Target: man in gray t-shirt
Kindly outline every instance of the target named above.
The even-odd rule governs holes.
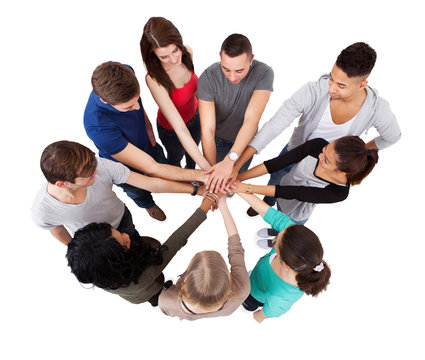
[[[201,122],[202,146],[204,155],[210,164],[214,165],[209,172],[210,176],[207,183],[207,188],[214,190],[223,189],[233,170],[233,165],[257,131],[259,121],[273,89],[273,70],[265,64],[255,60],[249,40],[245,36],[238,34],[232,34],[224,41],[220,52],[221,62],[213,64],[203,72],[198,81],[197,93],[199,100],[199,110]],[[251,160],[248,160],[240,171],[246,170]]]
[[[194,185],[150,177],[131,171],[124,164],[101,158],[96,158],[94,152],[82,145],[71,141],[59,141],[49,145],[43,152],[40,163],[42,171],[47,180],[36,196],[31,210],[34,222],[39,226],[50,231],[53,236],[66,245],[70,242],[71,236],[67,229],[72,233],[92,222],[102,223],[107,222],[114,228],[131,236],[131,232],[136,232],[129,212],[122,201],[118,198],[112,189],[113,184],[119,184],[124,183],[156,193],[194,193]],[[202,188],[199,193],[204,192]]]

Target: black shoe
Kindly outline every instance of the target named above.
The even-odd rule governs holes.
[[[165,290],[171,287],[173,284],[172,280],[170,280],[166,281],[163,285],[163,289]]]
[[[258,212],[251,207],[247,210],[247,215],[251,217],[257,216],[258,214]],[[270,206],[274,206],[275,205],[275,201],[274,201],[271,203],[270,203],[263,198],[263,201]]]

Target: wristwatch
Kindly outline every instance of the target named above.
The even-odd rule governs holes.
[[[253,192],[253,186],[250,184],[246,184],[245,192],[249,194],[252,194]]]
[[[199,186],[199,183],[197,182],[193,182],[190,184],[192,184],[194,188],[192,194],[190,195],[195,196],[197,194]]]
[[[229,151],[228,156],[231,159],[229,160],[236,161],[237,161],[239,157],[239,155],[235,152],[230,152]]]

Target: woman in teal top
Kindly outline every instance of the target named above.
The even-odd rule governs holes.
[[[250,295],[245,301],[243,305],[248,311],[254,311],[254,318],[259,322],[270,317],[278,317],[288,311],[295,302],[305,293],[309,295],[316,296],[327,287],[331,273],[330,269],[323,259],[323,249],[319,239],[313,232],[303,225],[299,225],[293,221],[285,214],[274,209],[253,194],[238,193],[241,197],[247,201],[273,228],[279,232],[273,249],[259,260],[250,275],[251,289]],[[257,310],[258,306],[263,309]]]

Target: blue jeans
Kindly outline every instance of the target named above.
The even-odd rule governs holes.
[[[196,164],[186,151],[182,145],[177,135],[174,130],[170,130],[166,129],[161,126],[157,123],[157,128],[159,137],[167,152],[167,158],[168,164],[176,166],[181,167],[180,163],[184,155],[185,156],[186,162],[186,168],[195,169]],[[187,123],[187,127],[193,139],[197,145],[199,145],[201,137],[200,119],[197,111],[193,118]]]
[[[228,141],[216,136],[215,135],[216,151],[216,161],[217,163],[223,160],[227,155],[230,151],[234,144],[234,142]],[[250,164],[253,158],[252,156],[250,159],[245,162],[239,171],[239,173],[248,170]]]
[[[128,184],[122,183],[124,184],[117,184],[117,186],[121,187],[125,192],[139,207],[148,209],[153,207],[155,203],[150,192],[146,190],[138,188]],[[152,153],[151,155],[157,162],[165,164],[167,163],[163,150],[160,144],[158,142],[152,149]],[[145,175],[143,172],[132,169],[134,171]]]
[[[279,185],[282,178],[284,176],[289,173],[292,168],[295,164],[293,164],[286,167],[271,174],[268,182],[267,185],[271,185],[276,186],[274,185]],[[264,202],[265,200],[268,204],[272,204],[276,202],[276,200],[274,197],[266,196],[265,195]],[[284,154],[289,151],[288,150],[288,145],[287,143],[280,153],[279,156]]]

